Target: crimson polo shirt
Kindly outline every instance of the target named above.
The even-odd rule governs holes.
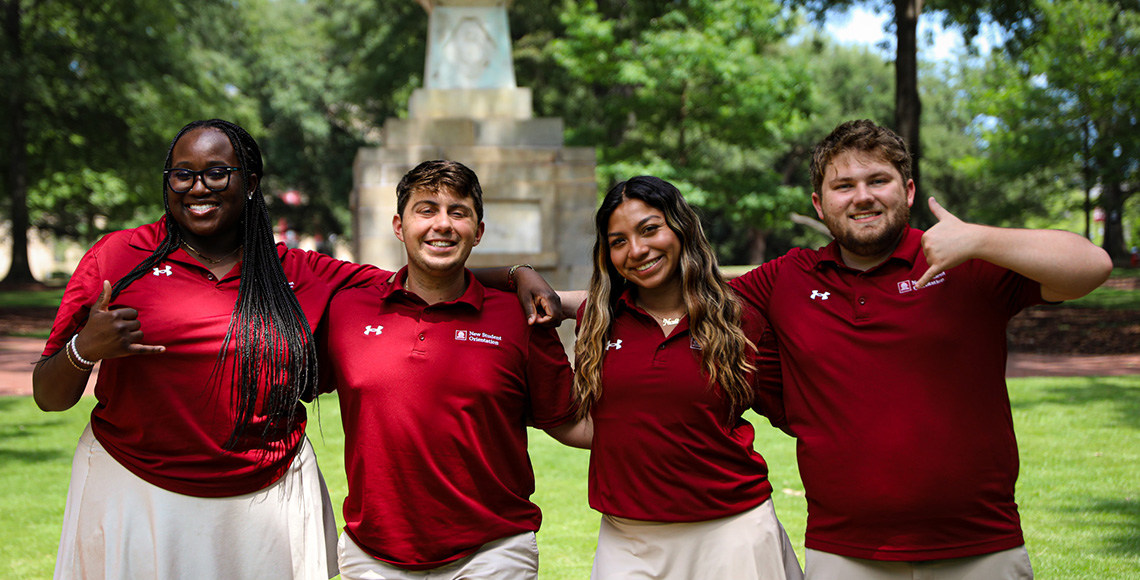
[[[845,267],[835,242],[820,250],[795,249],[731,282],[768,317],[777,336],[782,364],[788,422],[798,439],[797,455],[808,503],[806,547],[845,556],[881,560],[915,561],[980,555],[1024,545],[1014,494],[1018,468],[1018,454],[1004,377],[1007,321],[1024,307],[1042,302],[1039,284],[1013,272],[980,260],[971,260],[940,275],[928,286],[918,289],[914,283],[929,268],[920,245],[922,231],[908,228],[898,248],[881,266],[862,272]]]
[[[646,521],[671,522],[705,521],[741,513],[768,500],[772,490],[764,458],[753,449],[754,428],[742,418],[743,408],[730,415],[729,403],[719,385],[710,386],[701,366],[701,349],[689,332],[689,319],[685,316],[666,338],[652,316],[635,305],[632,291],[627,289],[617,302],[602,367],[600,398],[591,410],[595,430],[589,467],[589,499],[591,507],[605,514]],[[760,347],[753,360],[758,370],[751,375],[755,396],[754,409],[780,423],[782,416],[779,364],[772,335],[761,315],[745,304],[742,326],[746,336]]]
[[[565,352],[554,329],[528,326],[515,295],[485,288],[466,271],[467,290],[457,300],[429,305],[405,288],[406,266],[390,282],[342,291],[331,303],[323,335],[327,337],[324,369],[338,393],[345,433],[345,462],[349,491],[343,507],[345,530],[364,551],[390,564],[411,569],[431,569],[469,555],[486,543],[540,528],[541,512],[528,498],[534,492],[534,478],[527,450],[527,425],[545,429],[571,421],[575,411],[570,392],[572,374]]]
[[[231,384],[220,388],[210,378],[235,306],[240,278],[240,262],[221,281],[180,248],[121,292],[109,307],[127,306],[138,310],[144,336],[142,343],[166,346],[166,352],[102,360],[94,392],[97,402],[90,417],[93,433],[113,458],[137,476],[158,487],[180,494],[203,497],[235,496],[266,488],[286,472],[304,432],[305,408],[298,406],[298,421],[293,430],[266,445],[260,435],[267,418],[258,413],[237,451],[227,452],[222,449],[235,424]],[[167,234],[161,222],[107,234],[84,255],[69,282],[44,351],[45,357],[58,352],[83,325],[106,280],[113,284],[149,256]],[[369,266],[361,266],[278,244],[277,249],[286,275],[311,327],[315,328],[331,295],[339,287],[387,274]],[[231,340],[222,377],[230,376],[235,358],[236,340]],[[259,401],[265,401],[265,391],[258,394]]]

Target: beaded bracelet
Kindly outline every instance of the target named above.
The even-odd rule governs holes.
[[[535,269],[530,264],[516,264],[511,267],[508,272],[508,276],[507,285],[509,290],[513,291],[517,290],[517,283],[514,278],[516,271],[520,268],[527,268],[533,270]]]
[[[68,343],[68,347],[71,353],[78,362],[89,367],[94,367],[97,361],[89,361],[81,356],[78,352],[76,346],[77,334],[74,334]]]
[[[91,371],[93,367],[83,367],[73,359],[69,342],[63,350],[64,350],[65,357],[72,366],[77,370],[84,373]]]

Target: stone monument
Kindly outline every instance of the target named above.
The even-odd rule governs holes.
[[[354,165],[354,249],[356,260],[395,270],[407,261],[403,245],[393,236],[391,223],[395,212],[395,188],[401,176],[423,160],[452,159],[471,167],[479,177],[484,194],[485,235],[467,263],[473,267],[530,263],[556,288],[586,288],[591,271],[592,221],[597,199],[595,149],[563,146],[563,121],[558,118],[534,118],[531,90],[516,86],[506,10],[510,0],[417,0],[429,14],[429,37],[423,87],[411,95],[408,119],[389,118],[383,126],[381,146],[359,149]]]

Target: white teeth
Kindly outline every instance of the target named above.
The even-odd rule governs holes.
[[[198,212],[202,212],[207,211],[214,208],[219,206],[216,204],[194,204],[189,206],[188,206],[190,210]]]
[[[436,247],[441,247],[441,248],[454,246],[456,242],[444,241],[431,241],[427,244]]]
[[[866,218],[878,215],[879,212],[869,212],[865,213],[856,214],[852,215],[851,218],[857,220]]]
[[[637,271],[643,271],[648,269],[658,263],[662,258],[658,258],[650,262],[634,269]]]

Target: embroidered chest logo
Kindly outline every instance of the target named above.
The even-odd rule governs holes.
[[[494,334],[479,331],[465,330],[456,330],[455,335],[455,340],[459,341],[474,342],[496,346],[501,345],[502,337]]]
[[[367,336],[371,334],[378,335],[382,335],[383,326],[378,325],[375,327],[368,325],[365,329],[363,335]]]
[[[828,300],[830,296],[831,292],[821,292],[816,290],[812,290],[810,297],[811,300],[816,300],[817,298],[821,300]]]
[[[607,342],[606,351],[612,348],[618,350],[622,349],[622,339],[619,339],[615,342]]]
[[[172,270],[169,264],[161,269],[156,267],[152,268],[153,272],[152,276],[159,276],[163,275],[168,276],[172,276]]]
[[[944,272],[938,274],[935,278],[922,287],[918,286],[917,280],[905,280],[897,282],[898,293],[901,294],[921,290],[936,285],[944,283],[946,280],[946,273]]]

